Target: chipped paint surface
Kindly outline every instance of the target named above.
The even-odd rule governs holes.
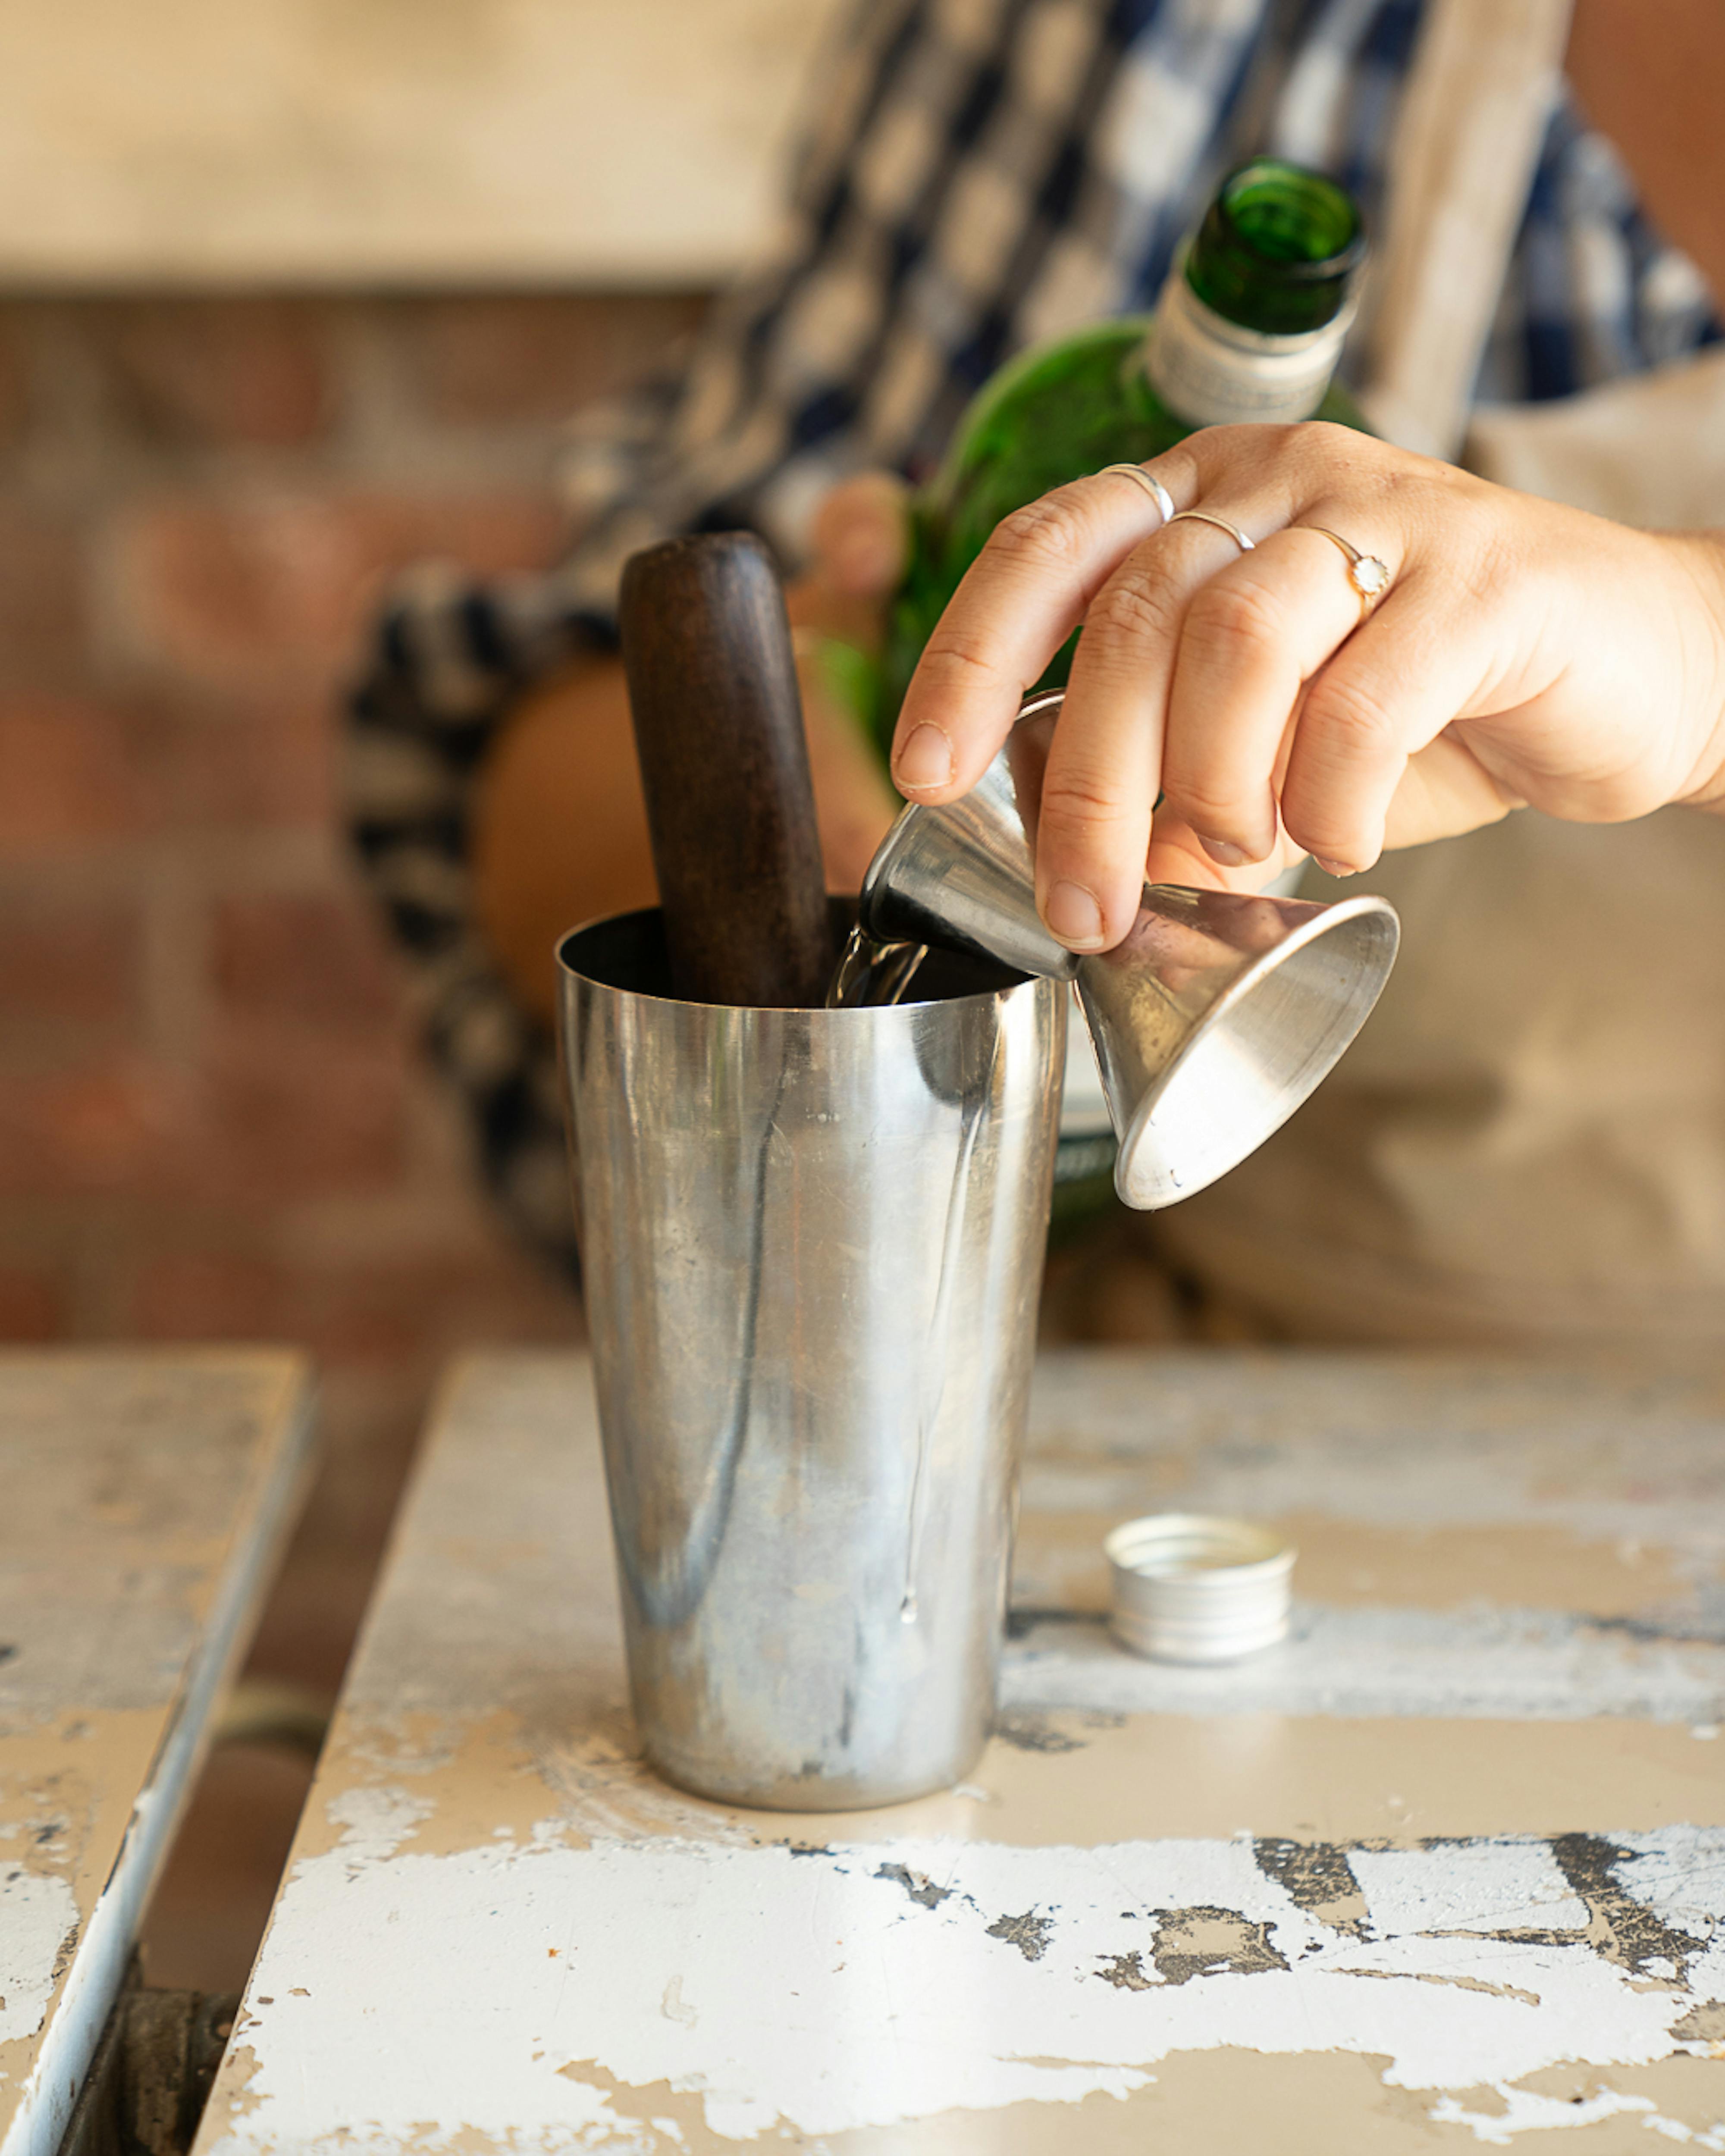
[[[295,1512],[309,1435],[305,1372],[296,1358],[280,1353],[0,1353],[0,1458],[8,1501],[0,1512],[0,2156],[51,2156],[130,1957],[141,1916],[199,1757],[203,1729],[269,1580],[271,1557]]]
[[[37,2036],[45,2020],[62,1952],[69,1952],[75,1939],[79,1915],[77,1901],[68,1881],[8,1867],[0,1870],[0,2046]]]
[[[1009,1706],[1066,1706],[1124,1712],[1281,1713],[1368,1716],[1435,1715],[1527,1720],[1619,1715],[1656,1722],[1711,1724],[1725,1711],[1725,1621],[1711,1611],[1630,1621],[1558,1611],[1483,1606],[1438,1611],[1374,1605],[1341,1609],[1297,1603],[1286,1641],[1230,1668],[1194,1668],[1154,1663],[1120,1651],[1101,1619],[1061,1618],[1024,1625],[1006,1652],[1001,1697]]]
[[[1684,2026],[1699,1999],[1725,1998],[1725,1830],[1327,1851],[1357,1881],[1364,1918],[1329,1922],[1279,1859],[1245,1838],[1029,1849],[951,1841],[732,1847],[671,1840],[567,1847],[554,1832],[453,1856],[389,1855],[390,1828],[377,1812],[359,1820],[348,1845],[297,1866],[275,1914],[271,1964],[320,1973],[316,1983],[252,2001],[244,2035],[256,2056],[245,2120],[215,2156],[256,2148],[390,2148],[441,2120],[522,2148],[569,2145],[558,2136],[603,2128],[624,2138],[594,2145],[670,2148],[614,2105],[614,2084],[696,2092],[710,2133],[731,2143],[783,2133],[825,2136],[941,2113],[1129,2093],[1172,2053],[1245,2046],[1261,2052],[1350,2051],[1381,2060],[1387,2085],[1425,2092],[1512,2085],[1569,2059],[1639,2065],[1711,2047]],[[425,1950],[436,1939],[459,1944],[459,1969]],[[1467,2123],[1434,2100],[1433,2118]]]
[[[757,2143],[825,2156],[1039,2156],[1165,2147],[1307,2148],[1277,2130],[1287,2103],[1315,2101],[1324,2155],[1536,2144],[1569,2134],[1577,2154],[1725,2143],[1725,1767],[1716,1656],[1725,1409],[1706,1391],[1608,1397],[1593,1386],[1351,1358],[1065,1358],[1042,1379],[1022,1543],[1034,1614],[1010,1651],[1015,1705],[963,1788],[885,1813],[796,1819],[703,1804],[646,1772],[624,1706],[614,1584],[588,1392],[572,1360],[511,1356],[470,1364],[445,1395],[198,2144],[198,2156],[598,2148],[696,2156]],[[1086,1604],[1094,1505],[1243,1499],[1254,1488],[1324,1539],[1330,1693],[1306,1646],[1236,1672],[1162,1671],[1117,1653]],[[1530,1578],[1576,1596],[1566,1607],[1516,1604],[1521,1551]],[[1382,1543],[1392,1554],[1369,1597],[1346,1591]],[[1397,1506],[1399,1452],[1433,1517]],[[1398,1553],[1418,1557],[1419,1594],[1396,1604]],[[1284,1386],[1301,1406],[1279,1442],[1266,1424]],[[1580,1449],[1565,1461],[1559,1425],[1573,1413]],[[1216,2128],[1236,2101],[1255,2123]]]

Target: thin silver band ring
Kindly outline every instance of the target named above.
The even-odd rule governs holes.
[[[1096,475],[1117,475],[1128,477],[1137,482],[1149,493],[1159,509],[1164,525],[1173,521],[1177,514],[1173,499],[1161,482],[1139,465],[1126,463],[1117,463],[1101,468]]]
[[[1193,509],[1181,511],[1167,520],[1169,524],[1181,521],[1199,521],[1214,526],[1233,539],[1243,552],[1255,550],[1255,542],[1240,528],[1224,519],[1202,510]]]

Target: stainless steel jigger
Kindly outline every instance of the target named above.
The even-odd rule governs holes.
[[[872,860],[861,891],[860,925],[880,941],[947,945],[993,957],[1019,970],[1073,981],[1092,1037],[1118,1147],[1114,1183],[1123,1202],[1137,1209],[1158,1209],[1204,1188],[1255,1150],[1313,1091],[1353,1040],[1383,989],[1397,952],[1399,921],[1387,901],[1365,894],[1329,905],[1147,884],[1132,932],[1111,952],[1080,957],[1052,939],[1035,911],[1032,848],[1050,742],[1063,691],[1033,698],[999,757],[969,793],[945,807],[907,806]]]

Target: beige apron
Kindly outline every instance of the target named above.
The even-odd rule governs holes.
[[[1298,1337],[1676,1348],[1725,1342],[1725,819],[1676,808],[1628,826],[1568,826],[1525,811],[1486,831],[1389,857],[1366,882],[1396,902],[1405,926],[1402,958],[1378,1012],[1337,1073],[1276,1140],[1215,1188],[1159,1217],[1158,1245],[1270,1329]],[[1385,434],[1528,490],[1654,528],[1725,524],[1725,356],[1712,356],[1544,408],[1466,412],[1533,168],[1567,36],[1568,0],[1433,0],[1398,129],[1371,339],[1369,412]],[[1309,896],[1341,890],[1312,872]]]

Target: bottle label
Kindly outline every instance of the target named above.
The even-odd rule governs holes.
[[[1230,322],[1204,303],[1187,282],[1183,264],[1177,264],[1163,288],[1148,341],[1144,365],[1151,384],[1169,411],[1194,428],[1241,422],[1291,423],[1310,418],[1322,401],[1348,327],[1348,312],[1319,330],[1293,335],[1268,335]]]

